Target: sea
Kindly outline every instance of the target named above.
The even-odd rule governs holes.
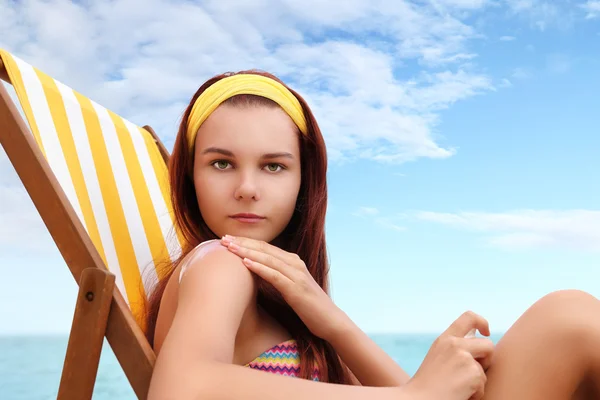
[[[0,400],[45,400],[56,399],[68,340],[68,336],[0,336]],[[425,334],[374,334],[369,336],[411,376],[416,372],[437,335]],[[104,341],[103,349],[93,396],[93,400],[127,400],[136,398],[108,343]],[[492,340],[495,344],[501,335],[492,335]]]

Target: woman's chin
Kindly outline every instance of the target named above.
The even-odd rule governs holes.
[[[272,232],[272,231],[263,227],[259,227],[254,225],[236,224],[229,224],[222,230],[223,234],[219,236],[229,235],[236,237],[243,237],[261,241],[270,242],[274,240],[277,236],[277,234]]]

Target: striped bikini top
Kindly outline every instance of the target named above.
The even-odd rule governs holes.
[[[300,377],[300,356],[297,347],[297,343],[293,338],[277,345],[266,351],[244,366],[254,369],[286,376],[295,377]],[[319,372],[318,367],[314,367],[312,375],[312,381],[319,381]]]

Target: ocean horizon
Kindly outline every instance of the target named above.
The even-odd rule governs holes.
[[[56,399],[68,340],[68,334],[32,335],[0,335],[0,392],[2,400],[45,400]],[[417,370],[438,334],[428,333],[423,334],[409,333],[373,333],[368,335],[379,345],[404,369],[412,376]],[[127,400],[136,398],[111,348],[105,339],[93,396],[93,400]],[[492,334],[491,339],[496,343],[503,334]]]

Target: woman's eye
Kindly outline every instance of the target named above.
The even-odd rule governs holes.
[[[222,170],[227,169],[227,167],[231,164],[227,161],[221,160],[213,162],[213,166],[214,166],[218,169]]]
[[[279,164],[269,164],[266,166],[269,172],[278,172],[283,167]]]

